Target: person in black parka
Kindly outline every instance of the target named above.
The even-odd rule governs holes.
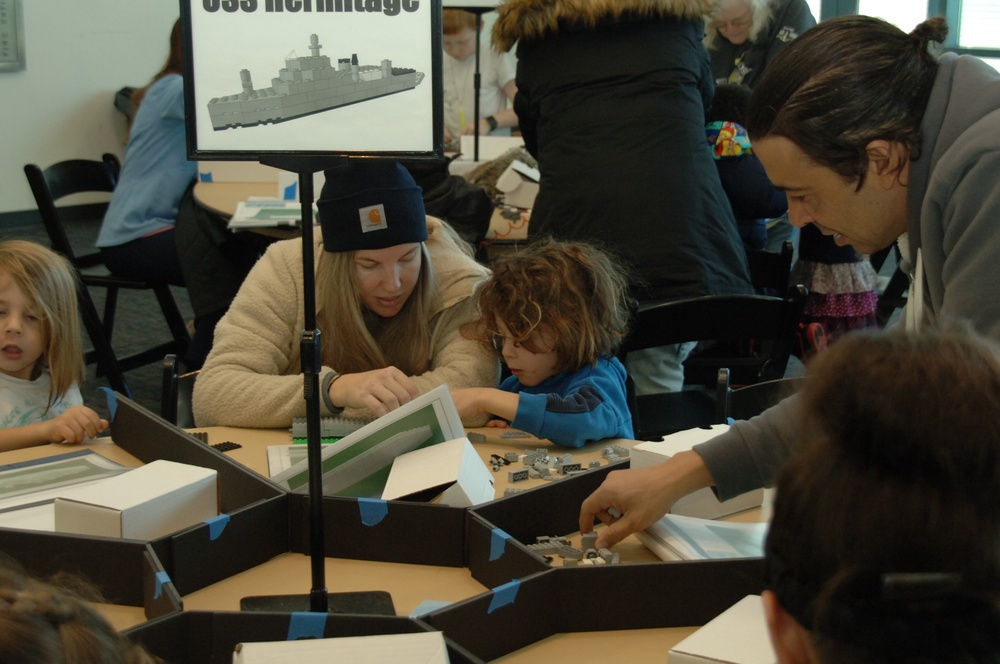
[[[542,180],[531,216],[529,237],[551,236],[566,241],[599,242],[634,270],[630,293],[639,300],[665,300],[708,295],[752,292],[742,245],[704,135],[705,109],[712,97],[713,83],[708,54],[701,42],[704,31],[702,17],[712,12],[713,0],[509,0],[499,6],[492,38],[497,49],[508,50],[517,42],[517,93],[514,104],[527,150],[537,159]],[[664,390],[645,387],[636,375],[637,393]]]

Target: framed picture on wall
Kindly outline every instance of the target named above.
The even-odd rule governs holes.
[[[0,71],[20,71],[26,69],[22,0],[0,0]]]
[[[270,155],[419,157],[443,155],[440,0],[185,0],[181,5],[185,66],[185,101],[189,156],[193,159],[260,159]]]

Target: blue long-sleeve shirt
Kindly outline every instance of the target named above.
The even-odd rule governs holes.
[[[559,373],[533,387],[524,387],[514,375],[503,381],[499,389],[520,394],[519,403],[512,426],[565,447],[578,448],[588,441],[609,438],[634,438],[632,420],[627,404],[625,383],[626,370],[618,358],[606,357],[598,360],[596,365],[587,365],[578,371]]]

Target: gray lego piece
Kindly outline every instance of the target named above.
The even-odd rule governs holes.
[[[341,438],[354,432],[373,421],[373,419],[337,417],[326,416],[320,419],[320,438]],[[293,418],[291,437],[296,438],[307,438],[307,432],[306,417]]]
[[[508,469],[508,481],[513,483],[529,479],[530,473],[528,468],[519,468],[517,469]]]
[[[499,436],[503,439],[522,438],[530,438],[531,434],[523,431],[511,429],[506,431]]]

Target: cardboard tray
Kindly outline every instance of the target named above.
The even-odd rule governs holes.
[[[144,462],[162,459],[215,469],[218,473],[220,517],[151,542],[152,547],[182,595],[189,593],[262,563],[288,551],[288,507],[285,493],[269,481],[122,395],[115,395],[115,401],[108,400],[113,419],[111,434],[115,444]]]
[[[340,615],[323,617],[317,614],[214,612],[193,611],[167,616],[124,631],[126,636],[143,645],[147,650],[169,662],[183,662],[187,664],[206,664],[218,662],[230,662],[235,644],[245,641],[274,641],[287,640],[293,634],[308,638],[322,638],[411,633],[434,630],[424,622],[403,617],[389,617]],[[478,664],[483,661],[445,637],[449,658],[453,664]]]
[[[455,567],[466,567],[464,543],[467,508],[452,507],[423,503],[335,497],[324,497],[323,502],[325,556],[364,560]],[[289,548],[292,552],[309,554],[309,496],[289,493],[289,520],[292,525]]]
[[[147,618],[151,619],[181,611],[181,598],[148,543],[127,540],[65,535],[54,533],[18,530],[5,530],[0,537],[0,550],[19,564],[32,576],[44,579],[59,573],[67,573],[82,578],[94,586],[105,602],[112,604],[143,607]]]
[[[746,595],[762,591],[763,559],[745,559],[734,561],[701,561],[551,568],[501,585],[484,594],[448,606],[423,616],[424,620],[481,659],[492,660],[556,634],[575,632],[692,626],[704,624]]]
[[[584,499],[597,489],[611,471],[630,467],[628,459],[558,480],[469,509],[467,548],[467,564],[474,579],[489,587],[547,568],[548,564],[542,556],[527,549],[524,545],[534,543],[538,536],[565,535],[579,530],[579,508]]]

